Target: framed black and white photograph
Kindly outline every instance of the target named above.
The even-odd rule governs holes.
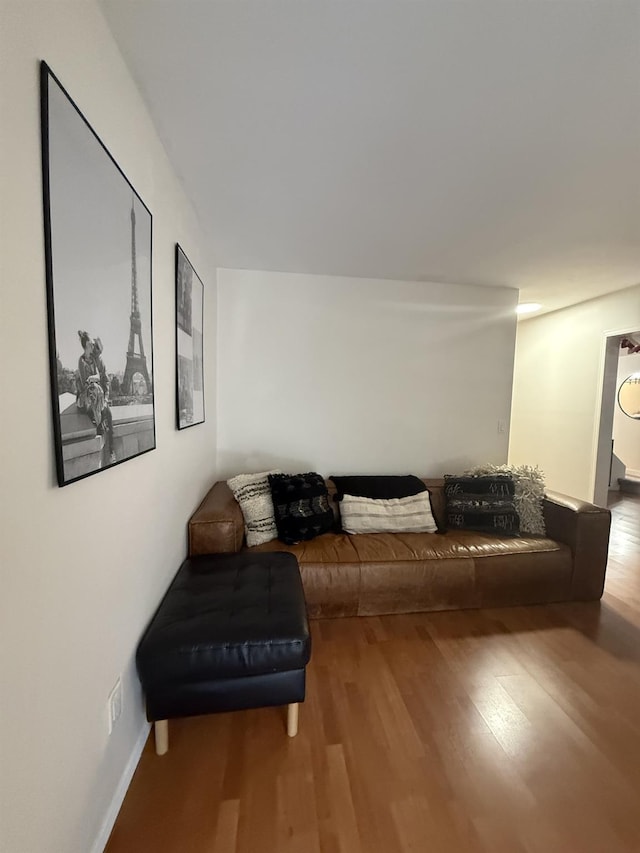
[[[176,243],[176,344],[177,366],[177,429],[182,429],[204,422],[203,330],[204,312],[204,286],[181,247]]]
[[[152,317],[152,216],[105,146],[45,62],[41,62],[41,114],[46,273],[53,422],[58,483],[63,486],[156,448],[153,376]]]

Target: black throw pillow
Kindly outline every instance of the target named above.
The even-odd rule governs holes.
[[[515,486],[513,479],[507,475],[465,476],[460,477],[445,475],[444,493],[446,500],[446,522],[449,529],[458,529],[502,535],[516,536],[520,534],[520,521],[514,502]]]
[[[413,475],[374,475],[336,476],[332,475],[330,479],[334,482],[336,489],[336,499],[341,500],[347,494],[358,497],[377,499],[392,499],[412,496],[427,490],[426,486],[422,480]]]
[[[323,476],[314,472],[292,475],[284,474],[269,474],[269,481],[274,508],[275,520],[279,539],[289,545],[312,539],[331,530],[334,524],[334,515],[329,503],[327,488]]]

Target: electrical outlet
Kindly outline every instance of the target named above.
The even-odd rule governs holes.
[[[111,734],[115,725],[122,713],[122,686],[121,679],[119,676],[108,698],[107,708],[108,718],[108,733]]]

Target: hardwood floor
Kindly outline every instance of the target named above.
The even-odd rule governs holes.
[[[286,709],[266,709],[171,721],[169,754],[158,758],[149,739],[108,844],[107,853],[390,853],[481,853],[618,853],[640,851],[640,497],[623,496],[612,503],[613,525],[605,597],[596,603],[313,621],[313,655],[308,671],[307,701],[301,706],[299,735],[290,740],[285,733]]]

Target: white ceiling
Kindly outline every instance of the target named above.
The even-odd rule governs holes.
[[[105,14],[215,252],[218,265],[228,267],[520,287],[522,300],[541,301],[547,311],[640,282],[640,2],[633,0],[321,0],[101,0]]]

